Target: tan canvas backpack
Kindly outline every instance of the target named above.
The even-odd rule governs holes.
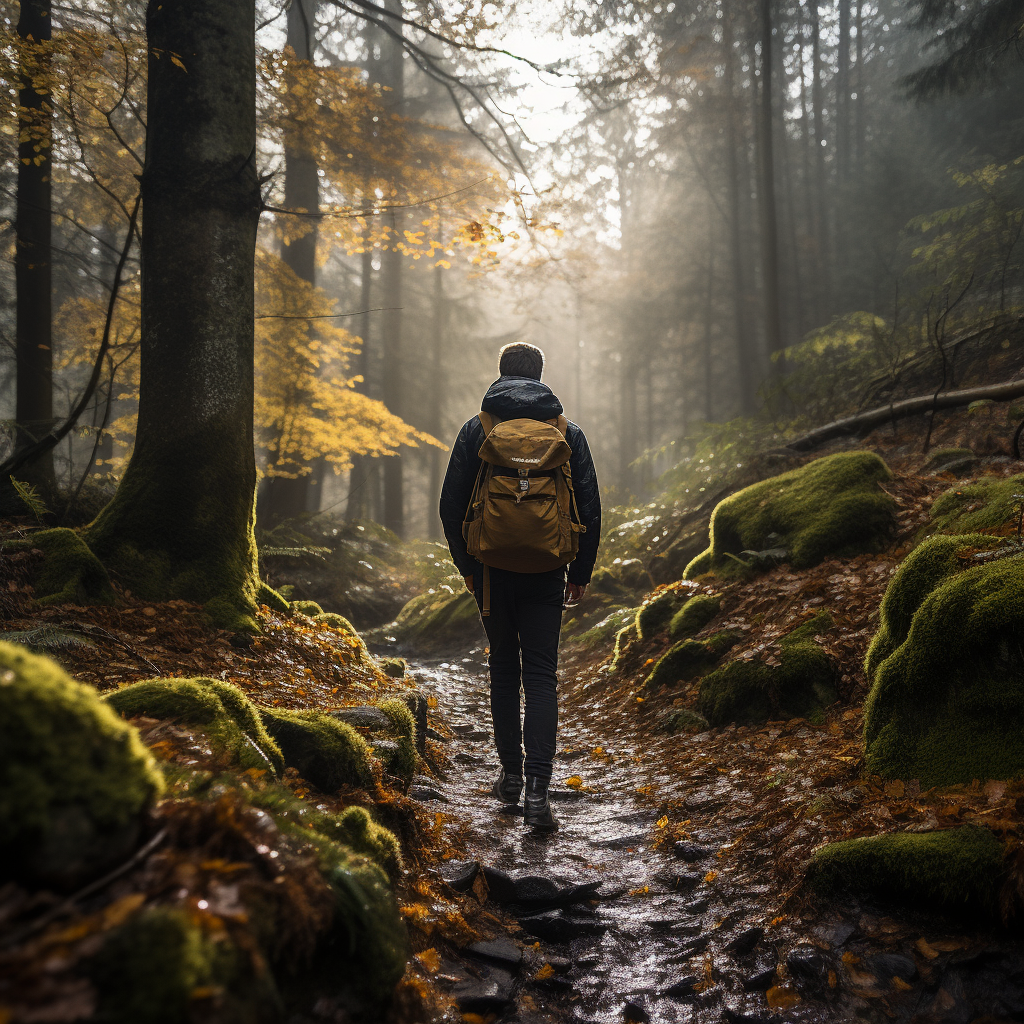
[[[566,440],[567,421],[564,416],[549,421],[521,418],[499,421],[483,411],[478,415],[486,437],[478,452],[482,461],[462,529],[469,554],[484,564],[483,615],[490,614],[489,567],[527,573],[546,572],[571,563],[578,551],[580,534],[586,529],[579,521],[569,463],[572,451]]]

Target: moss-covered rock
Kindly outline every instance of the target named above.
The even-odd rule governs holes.
[[[958,476],[967,475],[977,464],[978,458],[970,448],[945,448],[935,450],[922,467],[922,471],[937,475],[948,473]]]
[[[324,610],[317,602],[309,600],[291,601],[289,607],[289,611],[294,614],[301,614],[313,618],[324,615]]]
[[[638,638],[635,615],[633,620],[616,632],[612,663],[610,667],[610,672],[616,672],[621,669],[630,652],[631,647],[635,644]]]
[[[407,790],[416,770],[417,762],[416,735],[415,723],[412,712],[404,701],[396,699],[383,701],[379,706],[390,722],[390,732],[394,743],[393,747],[381,748],[380,754],[385,773],[398,782],[401,790]]]
[[[267,1022],[280,1019],[283,1008],[269,973],[246,970],[246,961],[251,959],[235,946],[227,935],[207,932],[183,908],[154,907],[146,909],[110,934],[91,964],[90,974],[99,994],[99,1018],[110,1024],[187,1024],[196,1019],[197,994],[217,995],[217,1020]]]
[[[200,727],[219,750],[229,755],[239,767],[267,770],[280,774],[285,765],[281,750],[268,733],[256,708],[243,692],[234,685],[215,679],[198,677],[146,680],[125,686],[107,695],[105,699],[114,710],[128,718],[143,716],[179,722]]]
[[[637,608],[616,608],[591,627],[575,635],[571,638],[573,645],[583,649],[590,649],[608,643],[613,643],[616,636],[624,626],[634,624]]]
[[[937,498],[930,509],[933,526],[944,533],[966,533],[997,528],[1018,519],[1024,498],[1024,474],[1007,478],[983,478],[972,483],[953,487]]]
[[[973,779],[1008,778],[1024,775],[1024,658],[1020,652],[1024,629],[1024,558],[1018,555],[978,564],[938,583],[916,608],[905,641],[876,666],[874,682],[865,705],[865,759],[869,770],[889,778],[916,779],[926,786],[969,782]]]
[[[345,809],[340,815],[323,815],[310,823],[319,833],[347,846],[357,853],[367,857],[391,873],[398,872],[402,863],[400,844],[393,832],[374,821],[369,811],[363,807],[353,806]]]
[[[822,611],[782,638],[780,642],[779,665],[770,665],[756,660],[736,660],[712,672],[702,679],[696,708],[714,727],[730,723],[759,724],[773,718],[805,718],[812,721],[820,719],[824,710],[838,699],[835,667],[832,660],[813,638],[832,628],[832,618]]]
[[[664,685],[672,686],[692,680],[712,670],[721,658],[737,641],[736,635],[725,630],[705,639],[686,639],[675,644],[657,661],[643,684],[645,689],[654,690]]]
[[[260,713],[266,729],[282,751],[286,765],[294,768],[307,780],[325,793],[335,792],[346,785],[370,790],[373,786],[370,748],[366,741],[350,726],[320,711],[291,711],[279,709],[261,708]]]
[[[837,453],[743,489],[723,500],[715,509],[710,526],[710,547],[688,565],[683,578],[691,579],[707,571],[731,570],[742,553],[784,548],[793,568],[811,567],[830,555],[847,555],[880,549],[896,524],[896,502],[877,485],[892,476],[883,460],[870,452]]]
[[[64,604],[112,604],[116,598],[106,569],[78,533],[69,529],[59,528],[37,532],[24,539],[10,544],[11,549],[37,549],[43,552],[43,559],[34,582],[35,599],[41,607]]]
[[[379,666],[386,676],[396,679],[403,679],[408,673],[408,664],[406,659],[398,657],[383,657],[376,660]]]
[[[335,613],[328,613],[322,612],[313,616],[316,621],[344,633],[358,635],[357,631],[348,618],[342,615]],[[305,604],[315,604],[315,602],[301,602]]]
[[[668,734],[687,733],[695,733],[705,731],[710,728],[708,721],[700,714],[690,709],[683,708],[681,709],[674,709],[665,716],[662,721],[663,727]]]
[[[691,590],[666,589],[657,593],[638,610],[636,617],[637,638],[645,642],[667,628],[674,615],[687,600]]]
[[[73,886],[127,856],[138,837],[141,817],[163,789],[163,778],[135,729],[122,721],[91,687],[72,681],[57,664],[13,644],[0,643],[0,877],[26,878],[64,887]]]
[[[854,839],[828,845],[814,853],[807,877],[817,891],[828,896],[857,895],[927,909],[992,913],[996,911],[1003,866],[1003,851],[1000,843],[989,830],[972,825],[966,825],[955,829],[922,833],[897,833]]]
[[[977,550],[987,550],[1001,543],[997,538],[980,534],[969,534],[957,536],[935,536],[922,543],[904,559],[889,583],[879,609],[879,628],[868,650],[865,665],[866,674],[871,678],[880,663],[906,641],[914,615],[924,600],[940,583],[968,566],[970,554]]]
[[[696,595],[688,600],[673,616],[669,625],[669,634],[672,639],[693,635],[700,632],[719,612],[722,603],[718,596],[708,595]]]
[[[484,635],[475,598],[466,590],[454,591],[443,586],[415,597],[404,606],[394,622],[367,635],[372,641],[384,642],[393,637],[399,645],[420,651],[458,648],[466,646],[483,639]]]

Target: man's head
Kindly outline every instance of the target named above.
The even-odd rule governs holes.
[[[499,375],[504,376],[515,376],[531,378],[539,381],[542,377],[545,361],[544,353],[538,347],[522,342],[514,342],[503,347],[499,354]]]

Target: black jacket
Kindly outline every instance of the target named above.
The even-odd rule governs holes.
[[[462,531],[463,524],[481,462],[478,453],[485,437],[478,416],[464,423],[453,446],[440,498],[440,517],[453,561],[462,576],[470,576],[479,563],[468,554]],[[579,426],[569,421],[566,440],[572,450],[570,469],[580,520],[587,530],[580,537],[579,552],[567,571],[569,583],[589,584],[595,562],[600,538],[601,516],[600,494],[595,468],[585,435]],[[489,387],[482,402],[482,410],[501,420],[520,418],[547,420],[563,414],[562,405],[547,386],[531,378],[502,376]]]

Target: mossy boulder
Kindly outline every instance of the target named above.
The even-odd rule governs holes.
[[[1020,651],[1024,635],[1024,557],[1019,555],[983,562],[940,581],[914,610],[905,640],[876,666],[872,687],[865,705],[864,734],[866,767],[887,778],[916,779],[926,786],[966,783],[976,779],[1005,779],[1024,775],[1024,657]],[[923,546],[908,559],[907,579],[912,581],[914,564],[940,548],[937,540],[934,547]],[[883,646],[879,641],[879,656],[901,636],[899,632]],[[913,604],[909,585],[906,606]]]
[[[942,533],[962,533],[996,529],[1019,519],[1021,507],[1024,503],[1024,474],[1007,478],[983,478],[972,483],[953,487],[937,498],[931,506],[932,525]]]
[[[710,546],[687,566],[683,577],[689,580],[707,571],[735,571],[745,554],[784,549],[793,568],[800,569],[815,565],[830,555],[844,556],[882,548],[896,524],[896,504],[878,485],[892,478],[892,473],[881,458],[870,452],[836,453],[750,486],[724,499],[715,509],[710,523]]]
[[[637,608],[616,608],[594,625],[571,638],[573,645],[583,649],[590,649],[608,643],[613,643],[616,636],[624,626],[634,624]]]
[[[218,750],[227,754],[240,768],[268,770],[279,775],[286,766],[280,748],[268,733],[256,707],[238,687],[220,680],[198,677],[147,680],[127,685],[107,695],[105,699],[116,712],[128,718],[143,716],[179,722],[201,728]]]
[[[935,475],[950,473],[956,476],[962,476],[967,474],[978,464],[978,458],[970,448],[945,448],[935,450],[922,467],[922,471]]]
[[[70,529],[58,528],[38,532],[9,546],[13,549],[37,549],[43,551],[43,560],[34,581],[35,601],[42,607],[65,604],[87,605],[92,604],[113,604],[116,598],[107,570],[78,533]]]
[[[638,639],[646,641],[652,638],[658,633],[667,629],[673,617],[689,597],[691,592],[688,588],[683,590],[669,589],[658,592],[638,610],[636,617],[636,629]]]
[[[312,616],[316,621],[344,633],[358,635],[357,631],[348,618],[337,613],[331,613],[321,612]],[[296,602],[304,604],[315,605],[315,602]]]
[[[262,579],[258,584],[256,600],[259,605],[265,605],[274,611],[285,613],[289,611],[289,602],[279,593]]]
[[[309,617],[314,618],[324,615],[324,610],[317,602],[309,600],[290,601],[289,607],[289,611],[294,614],[301,614]]]
[[[255,972],[245,966],[252,959],[235,946],[227,934],[208,932],[184,908],[154,907],[145,909],[108,935],[91,964],[90,976],[98,991],[99,1018],[111,1024],[187,1024],[196,1019],[197,993],[217,993],[218,1020],[268,1022],[280,1019],[283,1007],[268,971]]]
[[[326,815],[312,822],[313,827],[321,834],[347,846],[357,853],[367,857],[391,873],[398,872],[402,863],[400,844],[393,832],[374,821],[369,811],[364,807],[353,806],[345,809],[340,815]]]
[[[989,830],[971,824],[954,829],[920,833],[897,833],[854,839],[827,845],[813,854],[807,878],[819,893],[832,897],[851,895],[907,905],[926,910],[969,911],[993,914],[997,911],[999,889],[1003,873],[1003,850],[1001,844]]]
[[[712,670],[728,650],[737,643],[736,635],[727,631],[722,631],[706,639],[686,639],[675,644],[657,661],[643,684],[645,689],[655,690],[664,685],[673,686],[683,682],[688,682]]]
[[[321,613],[312,615],[314,621],[340,634],[334,645],[343,663],[347,665],[359,664],[369,668],[376,668],[377,664],[370,653],[363,639],[346,617],[335,613]],[[301,602],[305,604],[314,604],[314,602]]]
[[[406,659],[398,657],[383,657],[378,660],[379,666],[384,673],[391,678],[402,679],[408,674],[408,664]]]
[[[0,877],[16,877],[66,888],[75,886],[127,856],[138,839],[142,816],[163,790],[163,777],[135,729],[121,720],[92,687],[73,681],[58,665],[17,645],[0,643]]]
[[[367,635],[372,642],[390,642],[392,637],[400,646],[421,651],[467,647],[483,639],[484,635],[475,598],[467,591],[442,586],[414,598],[405,605],[394,622]]]
[[[827,632],[833,625],[830,614],[821,612],[783,637],[779,644],[778,666],[755,660],[736,660],[706,675],[701,682],[696,708],[714,727],[729,723],[760,724],[770,719],[802,717],[814,722],[821,719],[824,709],[834,703],[838,697],[835,666],[831,658],[814,640],[817,635]]]
[[[685,602],[682,606],[673,616],[669,625],[669,634],[672,639],[678,639],[685,636],[691,636],[698,633],[713,620],[720,610],[721,602],[719,596],[707,595],[696,595]]]
[[[403,700],[393,699],[382,702],[379,706],[390,722],[391,745],[374,747],[383,764],[385,774],[397,782],[402,790],[407,790],[416,770],[417,762],[416,729],[412,711]]]
[[[926,540],[906,557],[893,576],[882,599],[879,611],[879,628],[868,650],[865,665],[866,674],[871,678],[879,665],[907,640],[915,612],[938,584],[969,566],[971,554],[976,551],[990,549],[1001,543],[999,539],[984,534],[969,534],[956,536],[939,535]]]
[[[277,743],[288,767],[293,767],[308,781],[325,793],[333,793],[345,786],[370,789],[374,786],[370,746],[352,727],[319,710],[293,711],[274,708],[261,708],[260,713],[267,731]]]
[[[615,641],[613,653],[613,658],[610,668],[610,672],[616,672],[621,669],[638,637],[635,616],[632,621],[618,630],[615,636]]]
[[[687,733],[695,733],[705,731],[710,728],[708,721],[700,714],[690,709],[683,708],[681,709],[674,709],[665,716],[662,721],[663,727],[668,734]]]

